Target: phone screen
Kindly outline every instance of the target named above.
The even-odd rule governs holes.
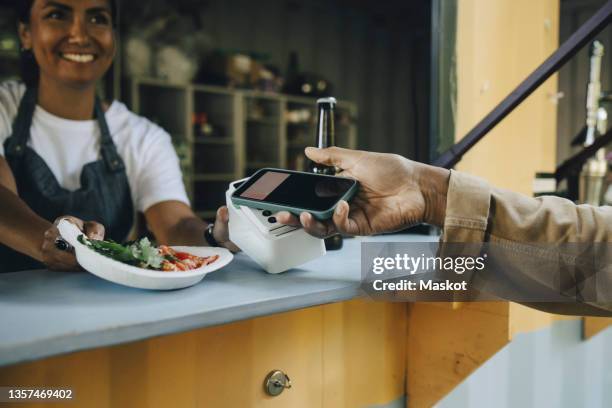
[[[344,178],[304,173],[287,172],[275,170],[267,170],[255,175],[241,186],[234,194],[242,198],[258,201],[262,201],[286,206],[314,211],[325,211],[334,206],[355,183],[356,181]]]

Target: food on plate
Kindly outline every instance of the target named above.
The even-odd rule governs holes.
[[[177,251],[172,248],[165,245],[155,246],[146,237],[134,242],[123,245],[110,240],[94,240],[81,235],[77,238],[81,243],[101,254],[123,263],[151,270],[167,272],[187,271],[199,268],[214,262],[220,257],[216,255],[205,257],[200,257],[184,252]]]
[[[216,255],[205,257],[201,257],[184,252],[175,251],[173,248],[163,245],[159,247],[160,252],[164,258],[164,260],[161,265],[161,270],[166,271],[185,271],[198,268],[212,263],[218,259],[220,255]]]

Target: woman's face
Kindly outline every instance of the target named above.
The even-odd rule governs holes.
[[[28,25],[20,24],[19,30],[23,48],[32,50],[40,69],[41,81],[50,80],[71,86],[88,86],[93,84],[105,74],[112,62],[115,52],[115,45],[111,10],[108,0],[34,0]]]

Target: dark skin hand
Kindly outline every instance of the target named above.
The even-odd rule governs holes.
[[[5,159],[0,156],[0,200],[3,204],[3,211],[0,211],[0,236],[4,238],[2,243],[43,263],[50,269],[55,270],[73,271],[80,269],[72,252],[59,250],[54,244],[59,235],[56,225],[60,219],[67,218],[78,226],[90,238],[98,239],[104,236],[104,227],[95,222],[85,222],[69,216],[59,217],[53,225],[36,214],[17,196],[17,189],[14,177]],[[41,237],[35,240],[31,237]]]
[[[159,244],[197,246],[205,246],[208,244],[203,237],[207,224],[195,215],[189,206],[181,202],[175,201],[166,201],[154,205],[144,213],[147,223]],[[44,239],[41,246],[42,256],[41,260],[50,270],[67,271],[77,271],[81,269],[77,262],[73,251],[69,249],[68,251],[58,249],[55,244],[56,239],[60,237],[57,225],[61,219],[66,219],[73,223],[91,239],[104,239],[105,229],[103,225],[94,221],[84,221],[75,217],[63,216],[55,220],[54,224],[44,232]],[[213,235],[219,244],[233,252],[240,251],[238,247],[229,240],[228,219],[228,212],[226,207],[221,207],[217,212]]]
[[[84,221],[78,218],[67,215],[59,217],[51,224],[37,216],[12,192],[0,185],[0,199],[5,194],[8,199],[14,200],[19,213],[28,218],[28,222],[37,221],[37,228],[42,230],[42,241],[27,239],[19,240],[19,236],[10,234],[4,235],[15,237],[15,242],[5,242],[8,246],[25,253],[45,264],[49,270],[66,271],[77,271],[81,270],[72,249],[65,250],[57,249],[56,240],[61,237],[57,225],[61,219],[66,219],[74,224],[91,239],[102,240],[105,236],[105,229],[103,225],[94,221]],[[203,237],[207,224],[195,215],[189,206],[181,202],[173,201],[164,201],[153,206],[144,213],[149,226],[159,244],[198,246],[206,246],[207,243]],[[239,252],[239,248],[229,240],[228,219],[228,212],[226,207],[221,207],[217,212],[213,235],[219,244],[233,252]],[[4,227],[0,224],[0,235]],[[0,163],[5,160],[0,157]]]
[[[100,240],[104,238],[105,230],[103,225],[94,221],[89,221],[85,222],[75,217],[69,216],[57,217],[52,226],[43,233],[44,239],[41,246],[42,256],[42,261],[50,270],[67,271],[78,271],[82,270],[76,259],[73,249],[63,250],[57,248],[56,243],[56,239],[61,238],[57,226],[60,220],[66,219],[76,225],[88,238],[93,239]]]
[[[195,215],[193,211],[187,204],[177,201],[165,201],[154,205],[145,211],[145,216],[148,227],[154,235],[159,244],[197,246],[207,246],[208,244],[204,238],[204,232],[208,224]],[[224,205],[217,210],[216,217],[214,224],[213,235],[219,245],[228,249],[233,252],[238,252],[240,249],[229,240],[229,229],[228,225],[229,217],[227,208]]]
[[[276,216],[280,223],[302,226],[312,235],[322,238],[338,233],[349,235],[370,235],[401,230],[422,222],[442,226],[446,207],[446,196],[450,171],[409,160],[399,155],[352,150],[335,147],[320,149],[308,147],[305,152],[308,158],[318,163],[329,166],[335,166],[341,169],[340,176],[356,179],[360,184],[359,192],[350,204],[345,201],[339,202],[331,220],[318,221],[308,212],[301,213],[299,219],[287,212],[279,212]]]

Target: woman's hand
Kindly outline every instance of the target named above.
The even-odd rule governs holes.
[[[229,214],[228,210],[226,206],[222,206],[217,210],[216,217],[213,230],[213,236],[218,244],[228,249],[232,252],[238,252],[241,250],[234,243],[230,241],[229,236],[229,229],[228,225],[229,219]]]
[[[360,182],[358,195],[349,204],[343,200],[338,204],[331,220],[318,221],[310,214],[305,212],[301,214],[299,220],[287,212],[279,212],[275,217],[282,223],[293,225],[302,225],[306,231],[315,236],[323,238],[338,232],[349,235],[369,235],[400,230],[422,222],[438,225],[443,224],[449,175],[449,171],[409,160],[399,155],[350,150],[336,147],[318,149],[309,147],[305,150],[307,157],[320,164],[339,167],[342,171],[338,175],[355,179]]]
[[[83,220],[70,216],[61,216],[56,219],[54,223],[44,234],[44,239],[42,246],[43,263],[51,270],[64,271],[80,271],[81,269],[76,260],[74,249],[68,246],[66,249],[59,249],[63,244],[56,244],[61,238],[57,226],[60,220],[66,219],[76,225],[88,238],[93,239],[100,240],[104,239],[105,229],[103,225],[93,221],[85,222]]]

